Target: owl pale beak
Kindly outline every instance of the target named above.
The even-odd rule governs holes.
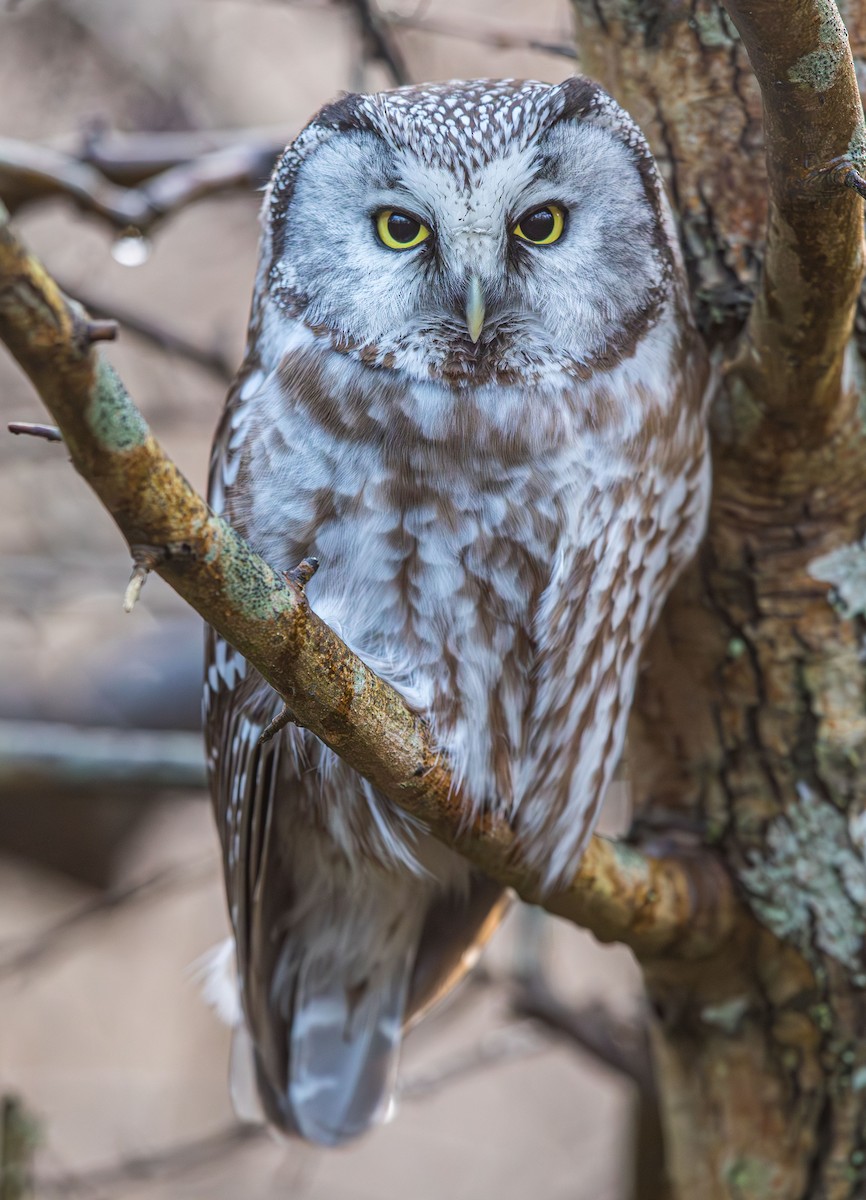
[[[467,291],[465,313],[467,329],[473,345],[478,342],[482,331],[485,315],[485,307],[483,293],[480,279],[477,274],[472,274]]]

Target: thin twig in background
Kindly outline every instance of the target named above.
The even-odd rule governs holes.
[[[267,1139],[267,1130],[262,1126],[243,1123],[233,1123],[213,1134],[183,1142],[175,1146],[148,1154],[129,1155],[105,1166],[80,1173],[65,1171],[38,1179],[38,1194],[40,1198],[61,1197],[76,1193],[85,1194],[116,1191],[133,1182],[154,1181],[187,1173],[204,1166],[209,1166],[224,1160],[244,1146]]]
[[[403,14],[390,10],[382,10],[381,19],[394,28],[406,29],[474,43],[496,50],[529,50],[575,61],[577,57],[574,47],[565,43],[545,41],[524,32],[511,32],[491,26],[471,25],[409,14]]]
[[[625,1021],[616,1018],[602,1002],[594,1001],[580,1007],[569,1006],[557,998],[543,980],[534,980],[530,983],[523,981],[513,990],[510,999],[512,1010],[519,1016],[533,1020],[545,1029],[575,1045],[606,1066],[632,1080],[642,1092],[656,1093],[646,1028],[639,1020]]]
[[[203,788],[206,784],[204,751],[200,734],[188,731],[94,727],[49,721],[0,719],[0,792],[38,788],[44,790],[76,789],[84,785],[91,791],[101,792],[134,787],[152,790]]]
[[[437,1093],[449,1084],[473,1075],[482,1069],[512,1061],[521,1060],[544,1051],[550,1042],[538,1032],[534,1020],[520,1020],[485,1034],[471,1046],[448,1055],[433,1067],[407,1076],[400,1081],[397,1091],[398,1099],[412,1101],[423,1100]]]
[[[184,359],[216,376],[223,383],[231,382],[236,366],[216,347],[211,349],[196,343],[164,325],[114,302],[95,297],[85,289],[61,283],[62,289],[95,315],[114,318],[119,324],[141,339],[167,353]]]
[[[152,1182],[189,1173],[203,1167],[222,1161],[247,1145],[266,1140],[268,1130],[257,1124],[234,1123],[215,1133],[148,1154],[129,1155],[113,1163],[82,1173],[62,1172],[41,1178],[38,1182],[40,1197],[66,1196],[70,1194],[89,1194],[118,1189],[132,1182]],[[450,1085],[489,1067],[523,1059],[542,1052],[549,1046],[549,1040],[535,1031],[533,1022],[521,1021],[487,1033],[472,1046],[445,1057],[435,1066],[408,1076],[400,1084],[398,1094],[401,1100],[410,1102],[425,1101]]]
[[[260,187],[269,174],[274,160],[273,145],[237,144],[203,154],[197,158],[170,167],[134,187],[124,187],[112,182],[96,167],[70,154],[45,146],[0,137],[0,194],[12,212],[33,201],[59,195],[71,200],[83,211],[99,217],[121,233],[146,234],[168,217],[200,199],[240,188],[247,191]]]
[[[519,1015],[533,1019],[548,1034],[591,1056],[603,1065],[632,1082],[636,1089],[631,1129],[633,1147],[632,1200],[663,1200],[668,1195],[666,1149],[656,1077],[653,1065],[647,1025],[640,1015],[625,1021],[618,1018],[601,1002],[593,1002],[577,1008],[565,1004],[555,996],[544,979],[540,977],[530,980],[520,979],[511,996],[511,1009]]]
[[[363,53],[368,59],[382,63],[397,86],[404,86],[412,80],[401,51],[392,35],[389,23],[377,8],[373,0],[343,0],[355,15],[361,37]]]
[[[257,156],[262,167],[262,185],[266,182],[274,160],[292,139],[297,131],[275,126],[230,129],[167,131],[121,131],[107,127],[103,122],[92,122],[77,136],[64,139],[56,147],[79,161],[96,168],[111,182],[132,188],[169,169],[200,158],[207,154],[245,145]]]
[[[75,909],[46,929],[23,940],[25,944],[0,945],[0,979],[8,978],[40,964],[53,953],[68,947],[68,935],[95,920],[133,905],[196,887],[215,878],[218,870],[212,858],[191,863],[174,864],[159,870],[142,880],[108,889]]]

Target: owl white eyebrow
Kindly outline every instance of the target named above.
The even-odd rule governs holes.
[[[432,212],[424,211],[425,207],[414,194],[399,188],[377,191],[369,207],[369,212],[374,216],[386,209],[393,209],[427,225],[432,229],[434,222]]]

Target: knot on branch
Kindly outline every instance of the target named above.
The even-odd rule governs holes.
[[[306,603],[305,589],[307,585],[318,570],[320,563],[318,558],[309,557],[304,559],[295,567],[283,572],[283,576],[290,587],[297,594],[301,603]]]
[[[123,608],[126,613],[130,613],[137,602],[144,584],[149,573],[169,561],[181,559],[193,562],[198,558],[191,542],[183,541],[162,546],[143,544],[134,544],[130,547],[134,565],[123,599]]]

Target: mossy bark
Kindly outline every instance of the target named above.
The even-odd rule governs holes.
[[[856,338],[844,372],[812,352],[786,354],[781,385],[767,365],[774,352],[742,337],[758,291],[768,218],[768,183],[759,86],[729,14],[711,0],[574,0],[580,68],[610,89],[644,126],[663,165],[688,258],[696,312],[721,368],[713,415],[715,483],[709,533],[700,560],[672,596],[645,662],[628,749],[636,791],[635,837],[658,848],[693,842],[717,847],[753,917],[723,949],[700,963],[644,958],[645,981],[656,1017],[652,1034],[674,1200],[849,1200],[866,1195],[866,678],[864,664],[866,597],[866,450]],[[846,50],[835,4],[777,3],[780,40],[784,24],[808,19],[814,47],[786,69],[779,85],[799,89],[819,108],[832,103]],[[859,68],[866,45],[866,2],[840,4]],[[834,310],[848,336],[851,302],[837,293],[837,272],[826,270],[824,308]],[[815,284],[803,286],[802,345],[806,345],[817,306]],[[862,159],[862,123],[844,131],[850,160]],[[804,183],[828,163],[796,163]],[[827,200],[826,222],[850,219]],[[758,303],[773,313],[773,290],[766,287]],[[780,303],[799,299],[796,287]]]

